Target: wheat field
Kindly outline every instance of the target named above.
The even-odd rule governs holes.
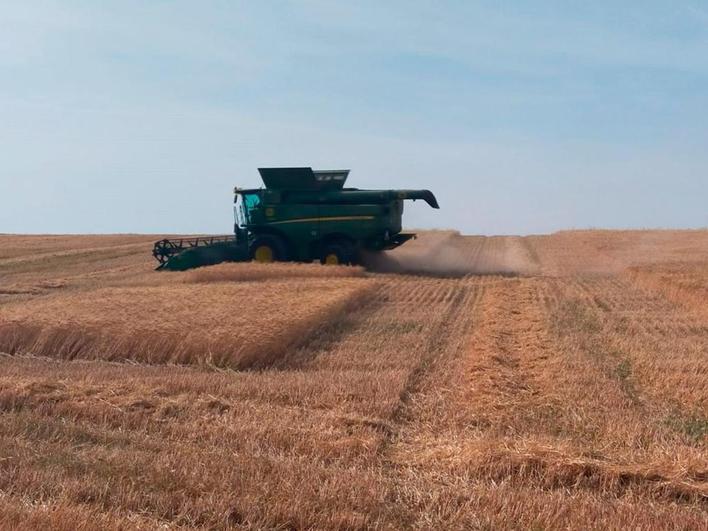
[[[367,269],[305,265],[224,264],[183,273],[154,273],[150,245],[156,236],[0,236],[0,529],[707,529],[708,520],[708,231],[689,231],[569,231],[537,236],[462,236],[453,232],[428,232],[385,257],[368,257]]]

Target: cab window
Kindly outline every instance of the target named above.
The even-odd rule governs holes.
[[[246,210],[250,212],[252,210],[260,205],[261,201],[259,194],[244,194],[244,203]]]
[[[252,216],[253,210],[259,207],[261,203],[260,195],[254,193],[252,194],[241,194],[237,196],[236,201],[235,209],[234,209],[236,224],[241,227],[244,227],[252,222]]]

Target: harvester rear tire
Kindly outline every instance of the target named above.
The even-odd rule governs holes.
[[[261,263],[269,263],[277,261],[283,261],[287,260],[287,254],[283,242],[278,238],[274,236],[266,236],[259,236],[252,244],[250,248],[250,256],[251,260]]]

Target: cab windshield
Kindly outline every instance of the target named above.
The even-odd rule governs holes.
[[[260,195],[256,193],[238,194],[235,210],[236,223],[241,227],[245,226],[251,223],[251,215],[254,209],[258,208],[261,203]]]

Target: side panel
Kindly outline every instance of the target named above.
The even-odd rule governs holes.
[[[249,228],[254,234],[270,232],[280,234],[288,241],[289,259],[303,261],[315,259],[315,250],[320,243],[331,238],[347,238],[353,241],[358,247],[373,250],[381,250],[390,244],[390,240],[401,231],[403,200],[395,200],[381,204],[299,204],[280,202],[273,196],[272,201],[268,201],[270,194],[266,193],[262,204],[252,215],[252,224]]]
[[[320,227],[320,232],[323,238],[327,238],[328,235],[339,234],[347,235],[361,247],[373,249],[380,249],[384,244],[386,236],[391,237],[401,232],[402,201],[393,201],[387,204],[377,205],[322,205]]]
[[[264,228],[275,230],[283,234],[288,241],[291,259],[303,261],[309,260],[311,242],[320,238],[319,221],[321,207],[315,204],[307,205],[301,205],[281,203],[264,204],[263,213]]]
[[[382,210],[379,205],[322,205],[321,209],[320,224],[320,233],[324,237],[330,234],[345,234],[350,236],[353,240],[357,241],[365,239],[372,234],[378,231],[381,223],[381,216]]]

